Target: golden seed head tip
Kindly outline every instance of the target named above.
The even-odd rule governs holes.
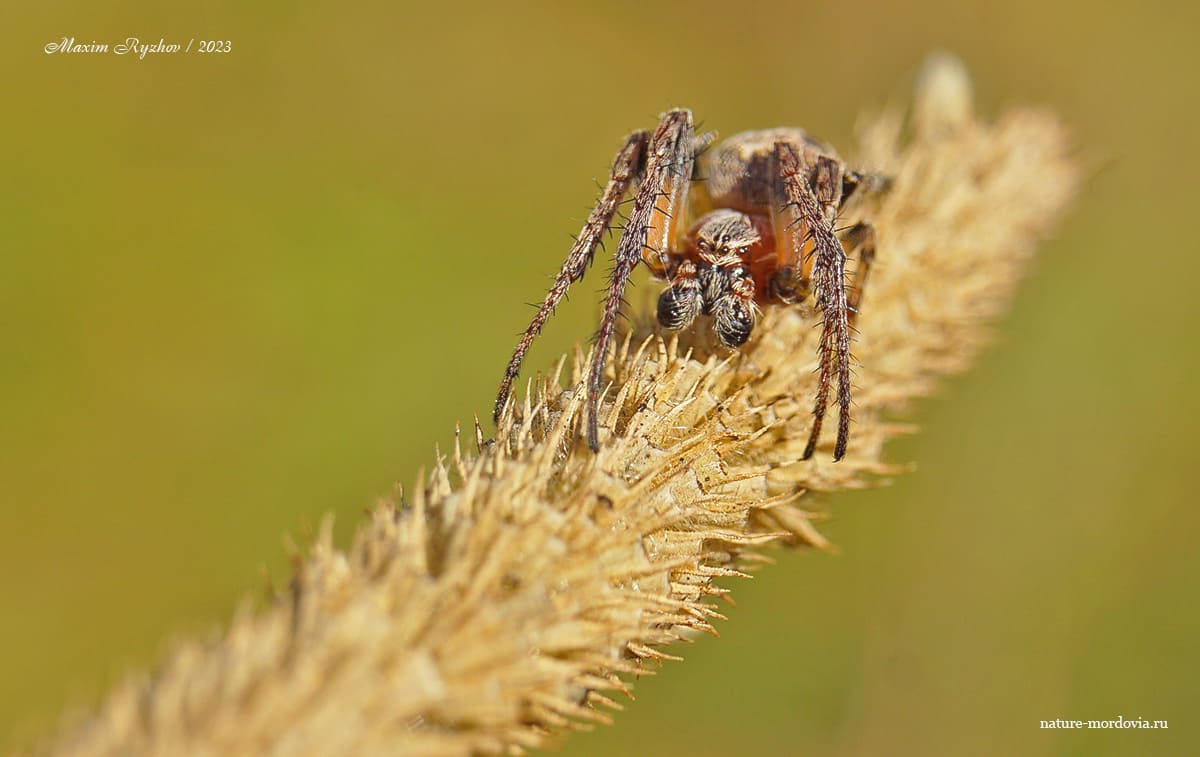
[[[918,131],[925,133],[936,133],[940,130],[953,130],[967,125],[973,117],[973,93],[970,78],[962,61],[951,53],[940,51],[928,56],[922,67],[917,79],[913,118]]]

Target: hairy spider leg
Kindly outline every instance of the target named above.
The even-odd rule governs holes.
[[[667,253],[673,243],[685,211],[694,164],[695,139],[691,112],[686,109],[675,109],[664,114],[650,141],[643,175],[616,252],[609,293],[605,301],[588,378],[587,417],[587,443],[593,451],[599,451],[598,408],[608,349],[612,339],[628,278],[638,263],[644,260],[649,264],[657,262],[664,270],[668,262]]]
[[[645,167],[646,151],[650,138],[649,131],[641,130],[630,135],[614,160],[608,182],[584,225],[545,298],[519,342],[508,365],[498,392],[493,419],[499,421],[526,353],[548,319],[571,285],[584,276],[604,235],[608,230],[623,198]]]
[[[842,182],[842,201],[843,205],[852,195],[861,192],[871,195],[887,192],[892,188],[893,178],[879,173],[853,170],[846,170]]]
[[[873,225],[866,222],[858,222],[847,230],[842,238],[844,248],[857,258],[857,266],[847,302],[849,323],[853,326],[859,315],[862,298],[876,251],[876,234]]]
[[[811,246],[806,254],[811,260],[811,279],[817,305],[822,315],[822,331],[818,350],[819,362],[819,378],[813,413],[813,425],[802,459],[809,459],[815,451],[829,400],[830,385],[835,376],[837,384],[836,399],[839,408],[838,431],[832,460],[837,461],[844,456],[848,440],[851,402],[850,329],[845,277],[846,253],[832,227],[840,203],[842,190],[842,169],[838,162],[823,156],[817,158],[810,180],[804,172],[794,147],[785,142],[776,142],[775,151],[784,202],[783,211],[790,216],[789,228],[796,250]]]

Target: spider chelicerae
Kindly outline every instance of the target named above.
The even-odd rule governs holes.
[[[657,320],[667,330],[687,329],[700,315],[709,316],[718,341],[732,350],[746,343],[753,329],[761,305],[799,303],[811,295],[823,321],[818,346],[819,374],[812,425],[804,456],[808,460],[816,449],[831,391],[838,407],[838,431],[832,457],[836,462],[845,455],[849,434],[851,395],[851,333],[875,250],[874,228],[864,221],[840,230],[834,223],[847,198],[859,191],[882,191],[889,183],[885,177],[849,169],[832,148],[791,127],[739,133],[713,146],[713,134],[695,135],[691,111],[676,108],[664,114],[655,130],[631,133],[614,160],[609,179],[544,300],[518,344],[499,388],[494,417],[500,417],[526,352],[569,287],[583,277],[626,195],[633,192],[633,203],[616,251],[613,271],[587,379],[586,437],[592,451],[599,451],[598,410],[606,359],[628,278],[640,261],[657,277],[670,283],[658,299]],[[847,250],[857,251],[859,261],[851,286],[846,283]]]

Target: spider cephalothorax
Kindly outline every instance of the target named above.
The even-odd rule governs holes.
[[[740,347],[748,338],[756,319],[756,288],[750,265],[765,236],[756,226],[753,217],[735,210],[719,209],[703,215],[683,241],[682,250],[669,253],[666,267],[650,265],[654,272],[671,282],[659,298],[657,312],[659,323],[670,331],[686,328],[701,314],[713,316],[713,328],[719,340],[729,348]]]
[[[801,302],[811,294],[823,321],[818,351],[820,368],[813,423],[804,457],[811,457],[818,441],[833,381],[840,415],[833,457],[838,461],[845,453],[849,432],[851,395],[850,362],[851,329],[875,249],[873,227],[859,222],[839,235],[834,223],[845,199],[861,188],[877,192],[888,184],[882,177],[849,170],[832,149],[794,128],[783,128],[739,133],[698,156],[712,141],[712,135],[695,136],[690,110],[678,109],[664,113],[655,132],[637,131],[629,137],[613,163],[610,179],[540,308],[518,344],[501,385],[495,411],[499,418],[527,350],[568,287],[584,275],[624,196],[636,186],[633,204],[616,252],[612,278],[588,375],[587,440],[593,451],[599,448],[597,412],[605,362],[628,277],[640,261],[669,284],[658,300],[657,319],[666,330],[686,329],[701,316],[710,316],[716,338],[728,348],[737,348],[749,340],[761,305]],[[853,285],[846,284],[846,249],[858,250],[859,261]]]

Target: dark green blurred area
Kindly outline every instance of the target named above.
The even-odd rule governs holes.
[[[681,103],[719,131],[800,124],[850,153],[853,122],[862,110],[903,101],[919,61],[937,46],[960,52],[975,75],[984,112],[1027,101],[1056,108],[1072,125],[1094,176],[976,369],[915,409],[924,432],[892,446],[891,457],[920,467],[887,489],[828,498],[839,555],[777,553],[779,564],[736,586],[732,619],[656,677],[641,681],[617,727],[568,741],[572,754],[1195,754],[1198,662],[1196,435],[1200,362],[1193,289],[1200,270],[1196,239],[1197,11],[1179,4],[942,3],[917,4],[623,3],[588,9],[552,4],[363,6],[125,3],[22,4],[4,10],[0,185],[0,747],[29,742],[68,705],[89,702],[128,670],[149,666],[171,638],[218,629],[248,590],[288,578],[284,532],[302,535],[332,509],[344,545],[364,508],[447,446],[455,424],[487,413],[505,358],[584,215],[621,136]],[[43,54],[43,46],[68,35],[80,41],[230,39],[230,55],[131,57]],[[543,365],[593,329],[597,275],[561,311],[527,365]],[[1044,731],[1040,719],[1169,719],[1169,731]]]

